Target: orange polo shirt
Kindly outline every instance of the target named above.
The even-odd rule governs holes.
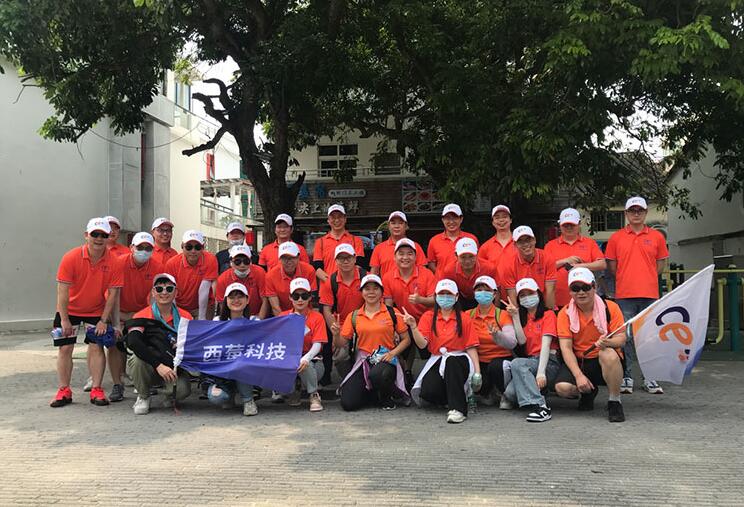
[[[536,321],[534,316],[528,313],[528,323],[522,328],[525,334],[526,340],[525,348],[528,356],[539,356],[542,345],[542,336],[546,334],[557,338],[556,315],[552,310],[545,310],[542,318]],[[551,343],[550,349],[558,350],[558,343],[556,338]]]
[[[579,315],[580,327],[578,333],[575,334],[570,331],[570,322],[567,311],[567,306],[559,311],[557,319],[557,332],[559,339],[571,339],[573,350],[577,358],[596,358],[599,353],[599,349],[595,348],[591,352],[584,356],[585,351],[589,349],[597,340],[601,335],[598,329],[595,327],[592,315],[585,315],[579,310]],[[624,317],[618,305],[614,301],[605,300],[610,313],[610,321],[608,324],[608,332],[612,332],[624,324]]]
[[[248,302],[250,315],[258,315],[262,304],[262,297],[266,297],[266,272],[258,266],[252,265],[249,272],[248,276],[244,278],[240,278],[236,275],[232,267],[220,274],[217,280],[215,299],[221,303],[224,299],[224,293],[227,287],[233,283],[240,283],[248,289],[249,304]]]
[[[131,250],[125,246],[119,243],[116,243],[112,246],[106,248],[116,257],[124,256],[131,253]]]
[[[447,278],[455,281],[458,287],[460,297],[466,299],[474,299],[474,289],[473,285],[476,279],[481,276],[486,275],[497,279],[496,266],[485,261],[476,260],[476,264],[471,275],[466,275],[463,271],[459,261],[449,265],[443,272],[441,278]]]
[[[101,258],[96,264],[91,263],[87,245],[83,245],[67,252],[61,259],[55,280],[69,285],[69,293],[68,314],[73,316],[86,317],[95,317],[102,315],[106,302],[106,293],[109,288],[123,287],[123,277],[115,256],[106,250]]]
[[[354,277],[350,283],[346,284],[338,272],[336,274],[338,285],[338,291],[336,296],[337,306],[336,312],[339,314],[340,321],[343,322],[348,314],[362,305],[364,301],[359,287],[360,281],[360,272],[358,267],[354,267]],[[319,286],[319,303],[333,309],[334,300],[330,277]]]
[[[300,261],[294,275],[290,277],[284,271],[281,263],[273,268],[266,274],[265,281],[265,295],[268,297],[276,296],[278,298],[280,307],[284,311],[291,310],[292,308],[289,289],[290,283],[294,278],[306,278],[309,282],[313,291],[317,291],[317,283],[315,274],[315,270],[310,264]]]
[[[461,312],[462,330],[462,334],[457,336],[457,324],[454,312],[450,314],[449,320],[445,320],[442,316],[441,309],[438,313],[436,323],[436,336],[431,329],[434,311],[429,309],[421,318],[418,324],[418,328],[421,333],[428,341],[428,349],[432,354],[441,355],[440,348],[444,347],[448,352],[459,351],[463,351],[468,348],[478,347],[480,342],[478,335],[473,326],[470,316],[465,312]]]
[[[507,258],[508,255],[512,255],[516,252],[513,240],[511,238],[504,247],[501,244],[494,235],[483,243],[478,252],[478,259],[489,262],[498,268],[502,258]]]
[[[488,324],[501,329],[505,326],[513,326],[512,318],[506,310],[499,310],[498,323],[496,317],[496,307],[491,304],[491,308],[486,315],[481,315],[478,308],[474,308],[468,312],[471,318],[472,325],[479,339],[478,355],[480,363],[487,363],[496,358],[512,357],[512,350],[503,347],[495,343],[489,330]]]
[[[279,244],[277,240],[276,240],[264,246],[261,251],[259,256],[258,265],[266,266],[266,272],[279,264],[278,252]],[[296,242],[300,252],[300,261],[310,263],[310,260],[306,250],[303,246]]]
[[[436,274],[439,275],[446,267],[451,262],[456,261],[455,246],[456,242],[465,237],[473,239],[479,245],[477,238],[471,233],[460,231],[457,237],[453,240],[448,237],[445,232],[440,233],[432,237],[428,245],[427,252],[428,262],[436,262]]]
[[[133,319],[145,318],[146,319],[155,319],[151,306],[147,304],[147,306],[136,313],[133,317]],[[179,307],[177,307],[178,312],[180,317],[186,320],[192,320],[191,314],[187,311]],[[173,315],[171,315],[169,319],[165,322],[173,327]]]
[[[372,317],[368,317],[364,311],[364,306],[358,309],[356,320],[357,346],[358,349],[371,354],[380,346],[384,346],[389,350],[395,349],[395,345],[394,333],[402,334],[408,331],[408,327],[405,323],[401,314],[396,311],[397,328],[393,329],[393,323],[388,309],[382,304],[379,310]],[[341,331],[341,336],[348,340],[352,338],[354,331],[352,324],[352,316],[350,313],[344,321]]]
[[[557,277],[556,273],[555,262],[553,258],[540,249],[536,249],[532,262],[528,262],[522,259],[518,252],[511,256],[499,265],[501,285],[506,289],[514,289],[518,280],[529,277],[534,279],[538,285],[539,288],[544,294],[546,281],[555,281]]]
[[[608,242],[605,254],[606,259],[617,261],[616,284],[615,297],[619,299],[624,298],[646,298],[659,299],[658,275],[655,262],[669,257],[666,241],[660,232],[647,226],[638,234],[634,233],[629,225],[613,234]]]
[[[313,343],[327,343],[328,339],[325,320],[319,312],[311,309],[305,316],[305,331],[303,345],[303,354],[307,353],[311,348]],[[280,316],[288,315],[294,313],[293,309],[281,312]],[[320,353],[315,357],[321,357],[321,353]]]
[[[352,245],[358,257],[364,257],[364,253],[363,244],[361,239],[353,235],[349,231],[345,231],[338,240],[332,236],[330,232],[315,241],[314,250],[313,261],[322,261],[323,265],[323,270],[329,275],[337,270],[335,259],[335,250],[338,245],[344,243]]]
[[[149,305],[149,302],[154,276],[163,272],[165,268],[151,257],[147,262],[140,266],[135,263],[131,251],[128,255],[119,257],[118,262],[119,268],[122,272],[123,276],[123,286],[120,292],[120,311],[127,313],[135,312]]]
[[[408,297],[417,292],[420,296],[427,297],[434,295],[436,283],[436,278],[429,269],[417,266],[414,269],[411,276],[407,281],[402,278],[399,270],[396,265],[394,270],[389,272],[383,277],[384,297],[393,299],[394,306],[400,309],[405,308],[408,313],[418,320],[430,308],[420,304],[413,304],[408,301]]]
[[[395,262],[394,251],[396,242],[390,238],[379,244],[374,249],[370,261],[370,267],[378,267],[380,270],[378,275],[382,278],[388,272],[398,268]],[[427,259],[421,246],[415,241],[416,258],[415,265],[424,267],[427,263]]]
[[[166,249],[162,249],[158,246],[154,246],[153,254],[151,258],[155,260],[159,263],[165,266],[170,259],[178,255],[178,252],[174,248],[170,247]]]
[[[554,261],[571,256],[578,256],[583,263],[593,262],[597,260],[604,259],[604,255],[597,244],[593,239],[579,235],[577,239],[571,244],[567,243],[561,236],[549,241],[545,246],[544,250],[546,254],[553,258]],[[569,303],[571,298],[568,287],[568,271],[562,267],[556,270],[557,278],[556,282],[555,297],[556,304],[559,308]]]
[[[199,287],[202,281],[215,281],[218,277],[218,264],[215,256],[211,252],[203,251],[197,262],[194,266],[189,265],[183,253],[178,254],[167,262],[165,267],[165,271],[175,277],[177,282],[178,294],[176,300],[176,305],[190,311],[197,310],[199,306],[198,295]]]

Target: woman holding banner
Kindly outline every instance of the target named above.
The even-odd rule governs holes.
[[[207,391],[207,396],[210,402],[226,409],[233,408],[236,390],[240,395],[243,405],[243,416],[254,416],[259,413],[253,397],[253,385],[214,377],[209,377],[212,382]],[[232,283],[225,289],[223,302],[220,313],[214,320],[224,321],[245,318],[251,318],[249,312],[249,295],[247,287],[241,283]]]
[[[421,348],[427,347],[432,354],[422,370],[412,390],[412,396],[418,403],[420,398],[437,405],[447,405],[449,409],[447,416],[447,423],[461,423],[466,419],[468,406],[467,399],[472,390],[478,392],[482,383],[477,348],[479,344],[479,338],[472,325],[469,314],[462,312],[458,303],[458,289],[456,283],[449,279],[441,279],[435,287],[435,308],[425,313],[417,324],[415,318],[404,309],[405,314],[404,318],[411,330],[416,344]]]
[[[372,404],[378,404],[384,410],[392,410],[396,408],[392,397],[397,394],[407,402],[410,398],[405,388],[403,372],[398,355],[406,350],[410,343],[408,328],[401,314],[397,313],[393,308],[382,303],[383,287],[381,279],[377,275],[371,274],[362,278],[359,288],[364,300],[363,306],[347,315],[342,327],[338,314],[334,315],[331,329],[336,347],[345,347],[349,341],[354,340],[356,352],[354,364],[350,373],[344,378],[339,389],[341,407],[347,411],[353,411]]]
[[[317,311],[310,308],[311,290],[310,282],[305,278],[295,278],[290,282],[289,291],[293,309],[281,313],[281,315],[288,315],[294,313],[305,317],[305,330],[303,348],[303,353],[298,370],[298,375],[309,396],[310,405],[309,410],[315,412],[324,410],[318,390],[318,381],[323,376],[324,370],[322,358],[319,354],[323,343],[327,343],[328,339],[325,321],[322,315]],[[299,406],[301,402],[301,390],[296,388],[288,397],[287,402],[290,406]]]

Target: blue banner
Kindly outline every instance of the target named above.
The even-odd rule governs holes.
[[[306,319],[298,315],[288,315],[261,321],[242,319],[224,321],[182,320],[178,332],[177,352],[174,364],[188,370],[268,388],[284,393],[293,391],[303,345]]]

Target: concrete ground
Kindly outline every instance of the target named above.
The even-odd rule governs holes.
[[[594,413],[577,413],[574,402],[551,398],[554,420],[541,424],[526,423],[522,412],[483,407],[462,425],[447,425],[443,409],[400,408],[389,413],[373,408],[356,413],[343,413],[337,401],[327,401],[324,412],[309,414],[306,402],[300,409],[259,400],[259,416],[246,418],[238,411],[221,411],[194,397],[184,402],[180,416],[169,409],[154,409],[148,416],[134,416],[131,409],[134,397],[129,387],[125,401],[106,407],[93,407],[81,387],[88,375],[84,360],[76,359],[73,380],[74,404],[57,410],[47,407],[56,388],[55,353],[46,334],[0,335],[0,382],[3,394],[0,406],[0,451],[4,479],[0,485],[0,504],[150,505],[159,504],[222,505],[353,505],[574,504],[597,505],[744,505],[743,467],[744,363],[733,361],[704,361],[683,386],[665,385],[664,396],[637,392],[624,398],[626,423],[608,424],[605,411],[606,391],[600,391]]]

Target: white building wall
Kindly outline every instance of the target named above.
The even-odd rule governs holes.
[[[298,166],[291,166],[290,169],[297,168],[304,170],[313,171],[319,169],[318,145],[335,144],[358,144],[357,167],[368,167],[372,166],[372,156],[378,152],[378,144],[382,138],[376,137],[361,138],[361,132],[353,131],[349,133],[332,138],[324,136],[319,139],[316,145],[308,146],[301,150],[291,152],[291,156],[297,160],[299,164]],[[388,151],[394,151],[395,143],[391,141]]]
[[[36,328],[50,326],[55,307],[55,277],[59,260],[66,251],[82,243],[85,224],[89,218],[109,214],[109,143],[88,132],[77,145],[70,143],[58,143],[40,138],[38,129],[53,111],[38,88],[27,87],[16,100],[22,86],[12,66],[2,60],[5,74],[0,74],[0,128],[0,176],[4,190],[0,205],[0,222],[2,259],[0,269],[0,329]],[[108,124],[102,120],[95,131],[108,138]]]

